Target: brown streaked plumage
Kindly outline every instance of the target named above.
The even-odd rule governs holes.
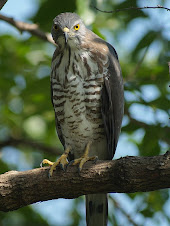
[[[84,154],[85,149],[91,159],[95,158],[92,156],[98,156],[99,159],[112,159],[116,150],[118,140],[120,132],[123,115],[124,104],[123,89],[123,82],[117,54],[114,48],[91,31],[86,28],[79,16],[74,13],[63,13],[55,17],[52,32],[53,38],[57,45],[52,61],[51,86],[51,94],[53,105],[55,112],[57,132],[61,142],[66,150],[70,152],[75,159],[81,158]],[[86,196],[86,217],[87,225],[92,226],[97,225],[102,226],[107,224],[107,215],[108,207],[106,194],[95,194]]]

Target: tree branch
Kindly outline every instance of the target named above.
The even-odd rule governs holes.
[[[121,9],[111,10],[113,11],[107,11],[99,9],[95,6],[92,7],[98,11],[105,13],[116,13],[122,11],[130,10],[134,10],[149,9],[164,9],[168,11],[170,11],[170,8],[169,8],[159,5],[155,6],[151,6],[137,7],[132,7],[134,6],[130,7]]]
[[[58,167],[51,178],[48,177],[49,168],[45,167],[31,170],[23,172],[11,171],[4,174],[0,175],[0,210],[5,212],[18,209],[19,208],[36,202],[60,198],[76,198],[82,195],[97,193],[103,193],[116,192],[121,193],[142,192],[156,190],[166,188],[170,188],[170,151],[165,154],[166,155],[150,157],[126,157],[111,161],[99,161],[95,164],[91,162],[86,163],[82,170],[79,174],[76,166],[69,166],[66,173]]]
[[[1,10],[8,0],[0,0],[0,10]]]
[[[18,139],[11,137],[7,139],[8,140],[2,141],[0,143],[0,149],[7,146],[12,146],[16,147],[24,145],[22,146],[25,146],[30,147],[36,149],[38,149],[44,152],[49,154],[60,155],[62,154],[62,150],[58,148],[54,147],[51,147],[46,145],[42,143],[39,143],[36,141],[31,140],[22,138]]]
[[[6,21],[8,23],[12,25],[18,29],[21,33],[24,31],[26,31],[30,33],[35,36],[36,36],[41,39],[49,42],[55,45],[57,45],[54,42],[50,33],[46,33],[40,30],[37,24],[31,24],[20,21],[17,21],[12,18],[5,16],[1,14],[0,15],[0,20]]]

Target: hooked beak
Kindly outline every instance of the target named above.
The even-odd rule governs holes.
[[[68,32],[69,34],[69,30],[66,26],[63,30],[65,39],[65,43],[67,43],[69,35]]]

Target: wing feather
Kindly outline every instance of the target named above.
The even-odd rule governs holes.
[[[119,136],[121,128],[121,126],[124,110],[124,94],[123,81],[120,67],[117,54],[115,50],[111,45],[107,43],[107,45],[109,49],[109,64],[108,73],[106,77],[104,79],[104,84],[102,92],[102,115],[104,123],[106,134],[108,146],[108,149],[109,159],[112,159],[115,153]]]
[[[65,142],[62,132],[61,127],[58,121],[57,116],[55,111],[55,116],[56,130],[60,141],[64,147],[65,149]],[[52,74],[51,75],[51,101],[53,106],[54,112],[55,110],[53,99],[53,89],[52,78]],[[53,63],[53,61],[56,57],[58,54],[57,47],[53,55],[52,61]],[[51,73],[53,73],[53,69],[52,71]]]

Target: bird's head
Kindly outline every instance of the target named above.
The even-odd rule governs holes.
[[[52,36],[56,44],[60,46],[65,47],[68,45],[71,47],[78,47],[82,42],[86,32],[86,28],[83,22],[77,14],[73,13],[62,13],[60,14],[54,18],[53,22],[52,31]]]

